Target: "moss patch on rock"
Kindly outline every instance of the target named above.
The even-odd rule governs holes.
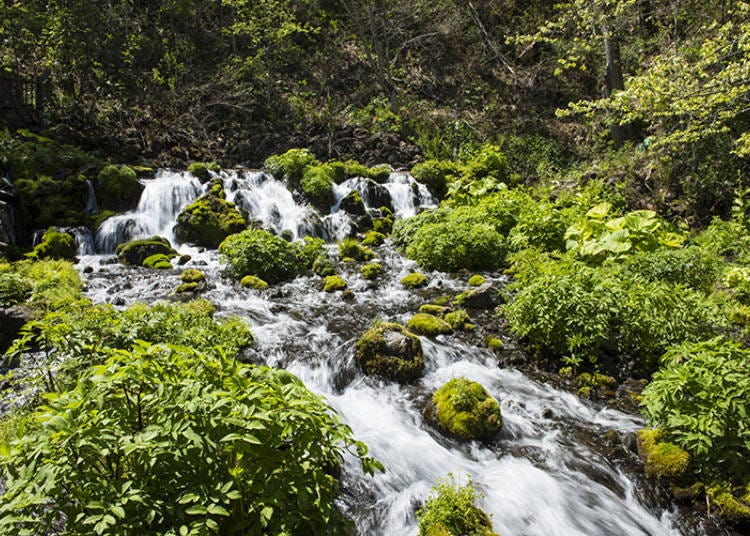
[[[468,440],[487,440],[492,438],[500,431],[503,423],[499,404],[480,383],[463,378],[455,378],[448,382],[435,392],[425,411],[425,416],[427,420],[444,432]]]
[[[402,383],[417,379],[424,369],[424,361],[421,342],[418,336],[410,332],[403,326],[397,323],[381,322],[369,329],[355,344],[355,358],[359,366],[368,374],[387,378]]]
[[[458,310],[445,314],[444,319],[453,329],[462,330],[469,330],[474,327],[471,323],[471,319],[466,311],[462,309],[458,309]]]
[[[360,244],[356,239],[350,238],[346,238],[338,244],[339,252],[341,258],[344,259],[349,258],[358,261],[367,261],[372,259],[375,257],[375,253],[371,249]]]
[[[171,269],[172,265],[170,261],[170,257],[162,253],[157,253],[146,258],[143,262],[142,266],[146,268],[153,269]]]
[[[101,170],[97,177],[95,189],[100,208],[120,212],[134,208],[138,203],[143,187],[138,181],[136,171],[129,166],[108,165]]]
[[[269,284],[261,278],[252,275],[248,275],[243,277],[240,281],[240,285],[245,288],[249,288],[259,290],[263,290],[268,288]]]
[[[742,524],[746,524],[750,523],[750,482],[742,488],[733,489],[729,484],[723,483],[715,484],[707,488],[707,494],[713,504],[718,510],[722,517],[735,523]]]
[[[116,250],[116,254],[120,262],[125,265],[144,266],[144,261],[151,256],[158,254],[162,254],[168,258],[168,260],[178,256],[177,252],[172,248],[168,240],[162,237],[155,236],[150,238],[131,241],[117,246]]]
[[[672,480],[677,480],[686,474],[690,466],[690,455],[676,444],[666,441],[663,429],[645,429],[637,431],[637,444],[639,454],[644,463],[646,474],[651,477]]]
[[[483,276],[479,274],[476,274],[469,278],[468,283],[470,286],[474,287],[478,287],[485,283],[487,279]]]
[[[180,276],[181,281],[187,283],[197,283],[205,280],[205,276],[204,273],[197,269],[193,268],[189,268],[182,272]]]
[[[329,208],[333,205],[335,200],[333,192],[335,169],[326,164],[321,164],[308,167],[304,170],[303,176],[300,182],[300,187],[312,204],[323,212],[327,212]]]
[[[430,336],[434,336],[442,334],[447,334],[453,331],[453,329],[449,323],[444,320],[430,314],[422,313],[417,313],[408,321],[407,326],[409,329],[419,334]]]
[[[53,227],[49,227],[45,232],[39,244],[35,246],[33,250],[27,257],[35,260],[46,259],[60,259],[71,260],[75,258],[77,252],[74,240],[72,236],[64,232],[59,231]]]
[[[189,205],[179,214],[174,231],[177,240],[211,248],[217,248],[222,241],[230,235],[240,232],[246,228],[246,221],[234,204],[224,200],[225,193],[220,183],[216,182],[207,193]]]
[[[441,316],[450,311],[450,308],[445,306],[432,303],[428,304],[424,304],[419,307],[419,312],[433,315],[437,316]]]
[[[346,289],[347,285],[346,281],[338,275],[330,275],[325,278],[323,289],[326,292],[333,292]]]
[[[425,275],[421,273],[417,272],[413,272],[404,277],[401,281],[401,284],[405,287],[410,289],[414,289],[424,287],[427,283],[427,279]]]
[[[378,278],[382,274],[383,270],[382,264],[375,263],[369,263],[362,266],[361,271],[362,275],[365,279],[372,280]]]
[[[373,230],[367,232],[362,242],[362,246],[378,246],[383,244],[386,238],[386,235],[380,232]]]

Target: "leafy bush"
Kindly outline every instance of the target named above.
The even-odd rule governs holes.
[[[522,204],[519,208],[515,226],[511,230],[509,237],[509,242],[512,248],[517,250],[534,247],[544,251],[565,251],[566,246],[565,235],[570,222],[566,213],[554,207],[550,202],[529,202]]]
[[[659,250],[652,252],[638,253],[627,258],[624,264],[625,271],[630,275],[642,277],[650,281],[661,281],[676,284],[681,284],[697,291],[707,293],[711,292],[721,273],[723,263],[717,256],[697,247],[693,246],[688,248]]]
[[[274,283],[292,278],[300,272],[306,265],[306,260],[298,244],[289,242],[262,229],[253,229],[229,236],[219,247],[223,263],[227,263],[229,271],[237,278],[241,278],[247,275],[254,275],[270,283]]]
[[[299,183],[303,177],[306,168],[316,165],[320,163],[308,149],[291,149],[284,154],[271,156],[265,161],[264,165],[268,172],[278,179],[286,178],[291,182],[295,184]]]
[[[488,515],[475,504],[480,496],[470,481],[463,486],[457,485],[452,475],[447,479],[434,486],[430,496],[422,509],[417,512],[417,516],[419,523],[419,536],[498,536],[492,530],[492,524]]]
[[[440,199],[446,195],[450,183],[460,178],[462,170],[460,165],[450,161],[428,160],[414,166],[411,171],[412,176],[418,181],[426,185],[431,194]]]
[[[51,398],[34,415],[35,426],[11,443],[10,451],[0,463],[6,487],[0,502],[0,534],[41,534],[63,530],[71,534],[343,534],[348,532],[346,521],[334,505],[340,488],[335,475],[344,451],[354,451],[370,474],[380,465],[366,455],[367,447],[352,438],[350,429],[341,423],[329,407],[288,372],[247,366],[221,353],[207,355],[181,346],[138,344],[130,351],[106,352],[106,363],[84,372],[76,386]]]
[[[334,202],[333,186],[334,184],[334,172],[332,168],[326,164],[322,164],[305,168],[300,184],[302,190],[314,204],[317,207],[322,211],[329,209]]]
[[[60,259],[71,260],[75,258],[77,251],[73,237],[67,233],[59,231],[53,227],[49,227],[45,232],[39,244],[36,245],[33,250],[28,256],[32,259],[38,260],[45,259]]]
[[[500,147],[489,144],[484,144],[466,163],[464,173],[463,181],[470,182],[489,177],[501,182],[507,182],[507,159]]]
[[[0,271],[0,307],[5,308],[22,303],[31,296],[33,289],[31,282],[25,279],[18,274],[13,272],[8,272],[4,273]]]
[[[136,173],[134,169],[128,166],[124,166],[108,165],[99,172],[96,183],[96,194],[102,208],[118,211],[136,207],[142,188],[138,181]]]
[[[69,261],[61,260],[54,260],[30,261],[26,260],[12,264],[0,263],[0,307],[6,307],[20,303],[26,303],[43,311],[57,309],[86,302],[81,293],[82,283],[78,272]]]
[[[750,411],[750,350],[737,342],[720,337],[702,342],[686,342],[667,351],[662,358],[662,368],[654,374],[652,380],[643,391],[641,402],[644,414],[652,426],[662,427],[671,440],[692,455],[698,473],[705,477],[727,476],[742,482],[750,476],[747,461],[750,456],[750,431],[747,425],[747,417]]]

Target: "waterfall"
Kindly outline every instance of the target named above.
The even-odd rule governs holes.
[[[172,229],[180,211],[200,195],[204,189],[198,180],[190,174],[163,170],[158,172],[155,178],[141,181],[145,187],[135,210],[109,218],[97,230],[95,243],[97,250],[106,253],[112,253],[118,244],[139,238],[144,238],[155,235],[163,236],[174,242]]]
[[[99,213],[95,192],[93,185],[90,180],[86,180],[86,184],[88,193],[87,201],[83,212],[87,215],[94,215]]]
[[[397,217],[404,218],[414,216],[420,208],[435,207],[439,204],[436,198],[432,195],[424,184],[419,183],[408,173],[397,172],[391,174],[384,186],[389,192],[393,201],[394,212]]]

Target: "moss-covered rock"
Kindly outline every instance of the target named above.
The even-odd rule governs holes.
[[[212,185],[210,191],[183,209],[179,215],[174,230],[177,240],[211,248],[217,248],[221,242],[230,235],[240,232],[246,228],[246,221],[234,204],[224,200],[225,193],[219,181]]]
[[[39,244],[36,245],[28,257],[32,259],[62,259],[71,260],[75,258],[77,252],[74,240],[72,236],[64,232],[59,231],[53,227],[49,227],[45,232]]]
[[[500,338],[490,336],[485,339],[485,341],[488,347],[492,350],[497,352],[504,349],[504,343]]]
[[[189,268],[182,272],[180,276],[181,281],[187,283],[200,282],[205,280],[205,274],[199,270],[194,268]]]
[[[275,178],[280,179],[284,178],[294,184],[298,184],[303,177],[305,170],[309,167],[321,164],[308,149],[291,149],[285,153],[280,155],[274,155],[265,160],[264,165],[267,171],[272,174]]]
[[[260,229],[251,229],[237,234],[231,235],[218,247],[224,262],[228,263],[230,272],[234,277],[241,278],[247,275],[254,275],[272,284],[295,277],[299,273],[307,267],[307,259],[298,243],[291,243],[267,231]]]
[[[444,320],[430,314],[422,313],[417,313],[408,321],[407,326],[410,330],[422,335],[433,336],[450,333],[453,329],[449,323]]]
[[[307,167],[300,182],[300,187],[312,204],[322,212],[327,212],[334,203],[335,200],[333,192],[335,169],[326,164]]]
[[[349,258],[358,261],[365,261],[373,259],[375,257],[375,253],[369,248],[361,245],[356,239],[350,238],[346,238],[338,244],[339,254],[342,259]]]
[[[499,404],[480,383],[463,378],[456,378],[449,381],[434,393],[425,411],[425,416],[427,420],[444,432],[468,440],[487,440],[492,438],[500,431],[503,423]]]
[[[484,283],[478,287],[467,290],[457,296],[454,301],[455,304],[466,308],[485,309],[495,307],[501,303],[501,298],[496,288],[490,283]]]
[[[101,209],[110,210],[120,212],[132,209],[137,206],[143,187],[138,181],[136,171],[129,166],[108,165],[101,170],[97,177],[95,191]]]
[[[211,171],[216,172],[220,171],[220,166],[215,162],[211,162],[207,163],[203,162],[195,162],[188,165],[187,171],[203,183],[208,182],[211,178]]]
[[[386,238],[386,235],[382,233],[377,231],[372,230],[367,232],[362,242],[362,246],[378,246],[383,244]]]
[[[482,285],[486,282],[486,278],[479,274],[476,274],[469,278],[468,283],[470,286],[474,287],[478,287]]]
[[[372,230],[386,235],[392,233],[394,221],[392,217],[389,216],[387,217],[372,218]]]
[[[421,342],[418,336],[410,332],[400,324],[381,322],[369,329],[355,344],[355,357],[358,364],[367,374],[380,376],[402,383],[416,379],[422,372],[424,368],[424,361]]]
[[[72,176],[54,179],[47,176],[40,176],[32,178],[18,178],[13,184],[18,196],[17,229],[28,231],[51,226],[81,226],[87,223],[88,217],[84,211],[88,200],[89,192],[85,177],[81,176]]]
[[[646,474],[651,477],[670,480],[677,480],[684,476],[689,469],[691,460],[689,453],[684,450],[677,445],[666,440],[665,434],[662,429],[645,429],[637,431],[637,444],[639,454],[644,463]]]
[[[333,262],[326,254],[322,254],[317,257],[314,261],[312,265],[312,271],[316,274],[323,277],[334,275],[337,273],[336,268]]]
[[[170,257],[166,255],[161,253],[157,253],[146,258],[143,262],[142,266],[146,268],[153,269],[171,269],[172,265],[170,261]]]
[[[175,291],[176,294],[196,293],[200,291],[201,287],[201,282],[184,282],[179,285]]]
[[[369,263],[362,266],[361,271],[362,275],[365,279],[372,280],[377,278],[383,273],[383,268],[381,264],[377,263]]]
[[[468,326],[472,326],[471,319],[466,311],[462,309],[458,309],[458,310],[445,314],[444,319],[453,329],[462,330],[469,330]]]
[[[404,277],[401,281],[401,284],[405,287],[410,289],[414,289],[424,287],[427,283],[427,279],[425,275],[421,273],[417,272],[413,272]]]
[[[717,483],[707,488],[706,492],[711,502],[718,510],[721,516],[728,520],[738,524],[745,525],[750,524],[750,482],[743,487],[734,489],[731,485],[724,483]]]
[[[419,307],[419,312],[437,316],[442,316],[446,313],[450,311],[450,308],[445,306],[432,303],[428,304],[424,304]]]
[[[324,282],[323,289],[326,292],[333,292],[346,289],[347,285],[346,281],[338,275],[331,275],[326,277]]]
[[[426,185],[431,194],[441,200],[447,192],[449,183],[461,177],[461,165],[448,161],[428,160],[414,166],[411,171],[412,176],[418,181]]]
[[[432,489],[432,494],[425,503],[424,508],[416,512],[419,523],[419,536],[499,536],[492,529],[492,523],[489,515],[475,504],[479,496],[470,481],[462,486],[457,486],[451,474],[451,479],[439,484]]]
[[[118,245],[115,252],[120,262],[127,265],[142,266],[147,258],[157,254],[164,254],[169,260],[177,256],[177,252],[172,248],[168,240],[162,237],[155,236],[150,238],[131,241],[123,244]]]
[[[260,278],[252,275],[248,275],[243,277],[240,281],[240,285],[245,288],[249,288],[259,290],[263,290],[268,288],[269,286],[267,282]]]

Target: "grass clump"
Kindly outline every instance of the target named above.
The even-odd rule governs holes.
[[[417,513],[420,536],[498,536],[492,529],[491,518],[475,504],[480,496],[470,481],[463,486],[457,485],[452,475],[432,488],[430,496],[423,507]]]

